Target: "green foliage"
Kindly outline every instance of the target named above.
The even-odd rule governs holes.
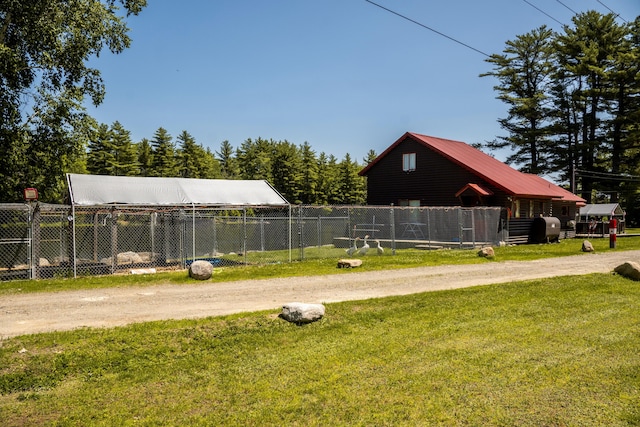
[[[237,160],[234,155],[234,150],[228,140],[226,140],[221,143],[220,149],[221,150],[215,153],[218,157],[222,176],[222,178],[227,179],[238,179],[240,172],[238,167]]]
[[[151,176],[166,177],[175,177],[179,175],[179,167],[178,160],[175,154],[175,147],[173,143],[171,135],[164,128],[160,127],[155,133],[153,139],[151,140],[152,154],[152,165]]]
[[[100,1],[95,0],[69,1],[52,0],[44,2],[30,1],[25,2],[5,1],[0,4],[0,150],[3,154],[0,159],[3,178],[0,182],[0,200],[7,202],[20,200],[21,189],[30,186],[39,187],[42,201],[60,201],[64,187],[64,172],[78,168],[77,159],[82,157],[94,121],[86,115],[83,102],[88,96],[96,106],[102,101],[105,90],[98,70],[87,67],[88,58],[99,55],[106,47],[111,53],[119,53],[129,46],[128,30],[116,5],[121,3],[125,14],[138,14],[146,4],[146,0]]]
[[[148,139],[144,138],[137,145],[137,154],[138,162],[140,170],[140,175],[145,177],[148,176],[152,176],[153,160],[153,155],[150,143]]]
[[[503,54],[491,56],[487,61],[494,66],[494,70],[482,75],[496,77],[499,83],[495,88],[499,96],[509,107],[508,116],[499,121],[507,134],[488,144],[489,148],[510,148],[514,151],[507,161],[518,164],[522,170],[537,173],[557,173],[570,183],[571,188],[581,187],[581,195],[590,203],[594,194],[604,194],[607,202],[620,202],[632,211],[638,186],[637,179],[626,180],[621,174],[638,175],[640,157],[637,150],[640,82],[637,77],[640,66],[640,18],[633,23],[619,24],[613,14],[603,15],[593,10],[576,15],[561,34],[542,27],[507,43]]]
[[[109,130],[106,124],[99,125],[97,131],[93,133],[88,146],[87,163],[87,169],[91,174],[122,176],[133,176],[138,175],[140,171],[137,150],[130,138],[130,132],[124,129],[120,123],[115,121]]]
[[[494,71],[481,75],[496,77],[501,84],[494,87],[499,93],[498,98],[509,106],[509,114],[507,118],[499,120],[502,128],[509,132],[507,136],[489,144],[489,147],[498,149],[508,147],[514,152],[507,158],[507,162],[521,164],[523,171],[534,173],[547,172],[542,147],[548,144],[549,126],[548,88],[553,70],[553,53],[551,46],[552,31],[544,26],[527,34],[520,36],[514,41],[508,41],[503,55],[493,55],[486,61],[494,65]]]
[[[180,164],[180,176],[186,178],[216,179],[221,177],[220,168],[218,162],[210,151],[197,144],[195,140],[187,131],[183,131],[177,138],[179,143],[178,156],[178,160]]]

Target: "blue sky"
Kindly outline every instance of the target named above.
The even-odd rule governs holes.
[[[283,139],[298,145],[308,142],[317,153],[333,154],[340,160],[347,153],[360,162],[371,148],[379,153],[407,131],[474,143],[488,141],[503,133],[496,121],[506,115],[506,106],[495,98],[495,79],[478,75],[492,69],[482,54],[388,12],[364,0],[149,0],[149,5],[139,16],[128,19],[133,45],[119,56],[106,52],[90,64],[100,69],[108,91],[103,105],[88,110],[100,122],[110,124],[118,120],[131,134],[133,141],[149,138],[162,126],[174,137],[186,129],[199,143],[215,152],[226,139],[236,148],[248,138]],[[485,53],[501,53],[507,41],[543,25],[561,31],[560,22],[570,24],[573,13],[592,9],[608,14],[607,6],[629,21],[640,15],[639,0],[466,0],[430,1],[421,0],[374,0],[379,4]],[[502,161],[505,153],[494,153]]]

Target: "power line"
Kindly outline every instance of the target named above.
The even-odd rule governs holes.
[[[385,7],[370,0],[364,0],[367,2],[408,21],[426,29],[446,38],[485,56],[490,58],[490,55],[482,51],[460,41],[456,39],[434,29],[425,25],[406,16]]]
[[[551,19],[555,21],[559,24],[563,26],[566,25],[541,9],[536,6],[528,1],[529,0],[523,0],[523,1],[531,6]]]
[[[578,13],[565,4],[559,0],[556,0],[556,1],[569,10],[575,15],[579,14]]]
[[[597,0],[598,2],[599,3],[607,9],[612,13],[621,19],[626,23],[628,22],[619,14],[614,11],[602,2],[603,1]]]
[[[635,175],[623,174],[618,174],[605,172],[591,171],[576,169],[574,175],[585,178],[590,178],[602,180],[618,181],[635,182],[640,182],[640,176]]]

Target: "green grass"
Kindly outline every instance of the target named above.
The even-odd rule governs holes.
[[[18,337],[0,342],[0,417],[4,426],[33,425],[137,425],[383,426],[388,425],[617,426],[640,425],[640,285],[619,276],[595,274],[350,302],[328,304],[324,320],[301,327],[290,324],[267,312],[195,320],[151,322],[111,329],[90,329]]]
[[[285,263],[216,268],[211,280],[215,282],[223,282],[250,279],[335,274],[350,274],[357,271],[373,271],[434,265],[497,262],[512,260],[532,260],[547,257],[567,256],[581,254],[582,239],[566,239],[559,243],[547,244],[523,245],[495,248],[495,259],[478,258],[476,250],[423,250],[409,249],[397,250],[394,256],[388,248],[381,257],[372,252],[363,258],[363,266],[353,270],[336,268],[338,259],[346,257],[344,249],[325,247],[315,247],[305,248],[306,260]],[[134,286],[148,286],[160,284],[172,284],[197,283],[189,278],[186,270],[145,275],[123,275],[96,277],[81,277],[77,279],[53,279],[0,282],[0,295],[19,292],[46,292],[77,289]],[[609,238],[600,238],[590,239],[596,252],[617,251],[640,249],[640,237],[622,237],[617,239],[617,249],[609,249]],[[259,254],[251,256],[269,256],[269,254]]]

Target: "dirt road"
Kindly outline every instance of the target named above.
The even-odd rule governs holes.
[[[490,262],[474,265],[454,265],[371,272],[360,272],[356,269],[335,275],[217,283],[212,281],[186,285],[165,285],[135,288],[116,288],[0,296],[0,340],[20,335],[58,330],[68,330],[81,327],[109,327],[153,320],[195,318],[271,309],[278,314],[282,305],[290,302],[323,303],[407,294],[565,275],[611,272],[614,267],[626,261],[640,261],[640,251],[606,252],[524,262]]]

